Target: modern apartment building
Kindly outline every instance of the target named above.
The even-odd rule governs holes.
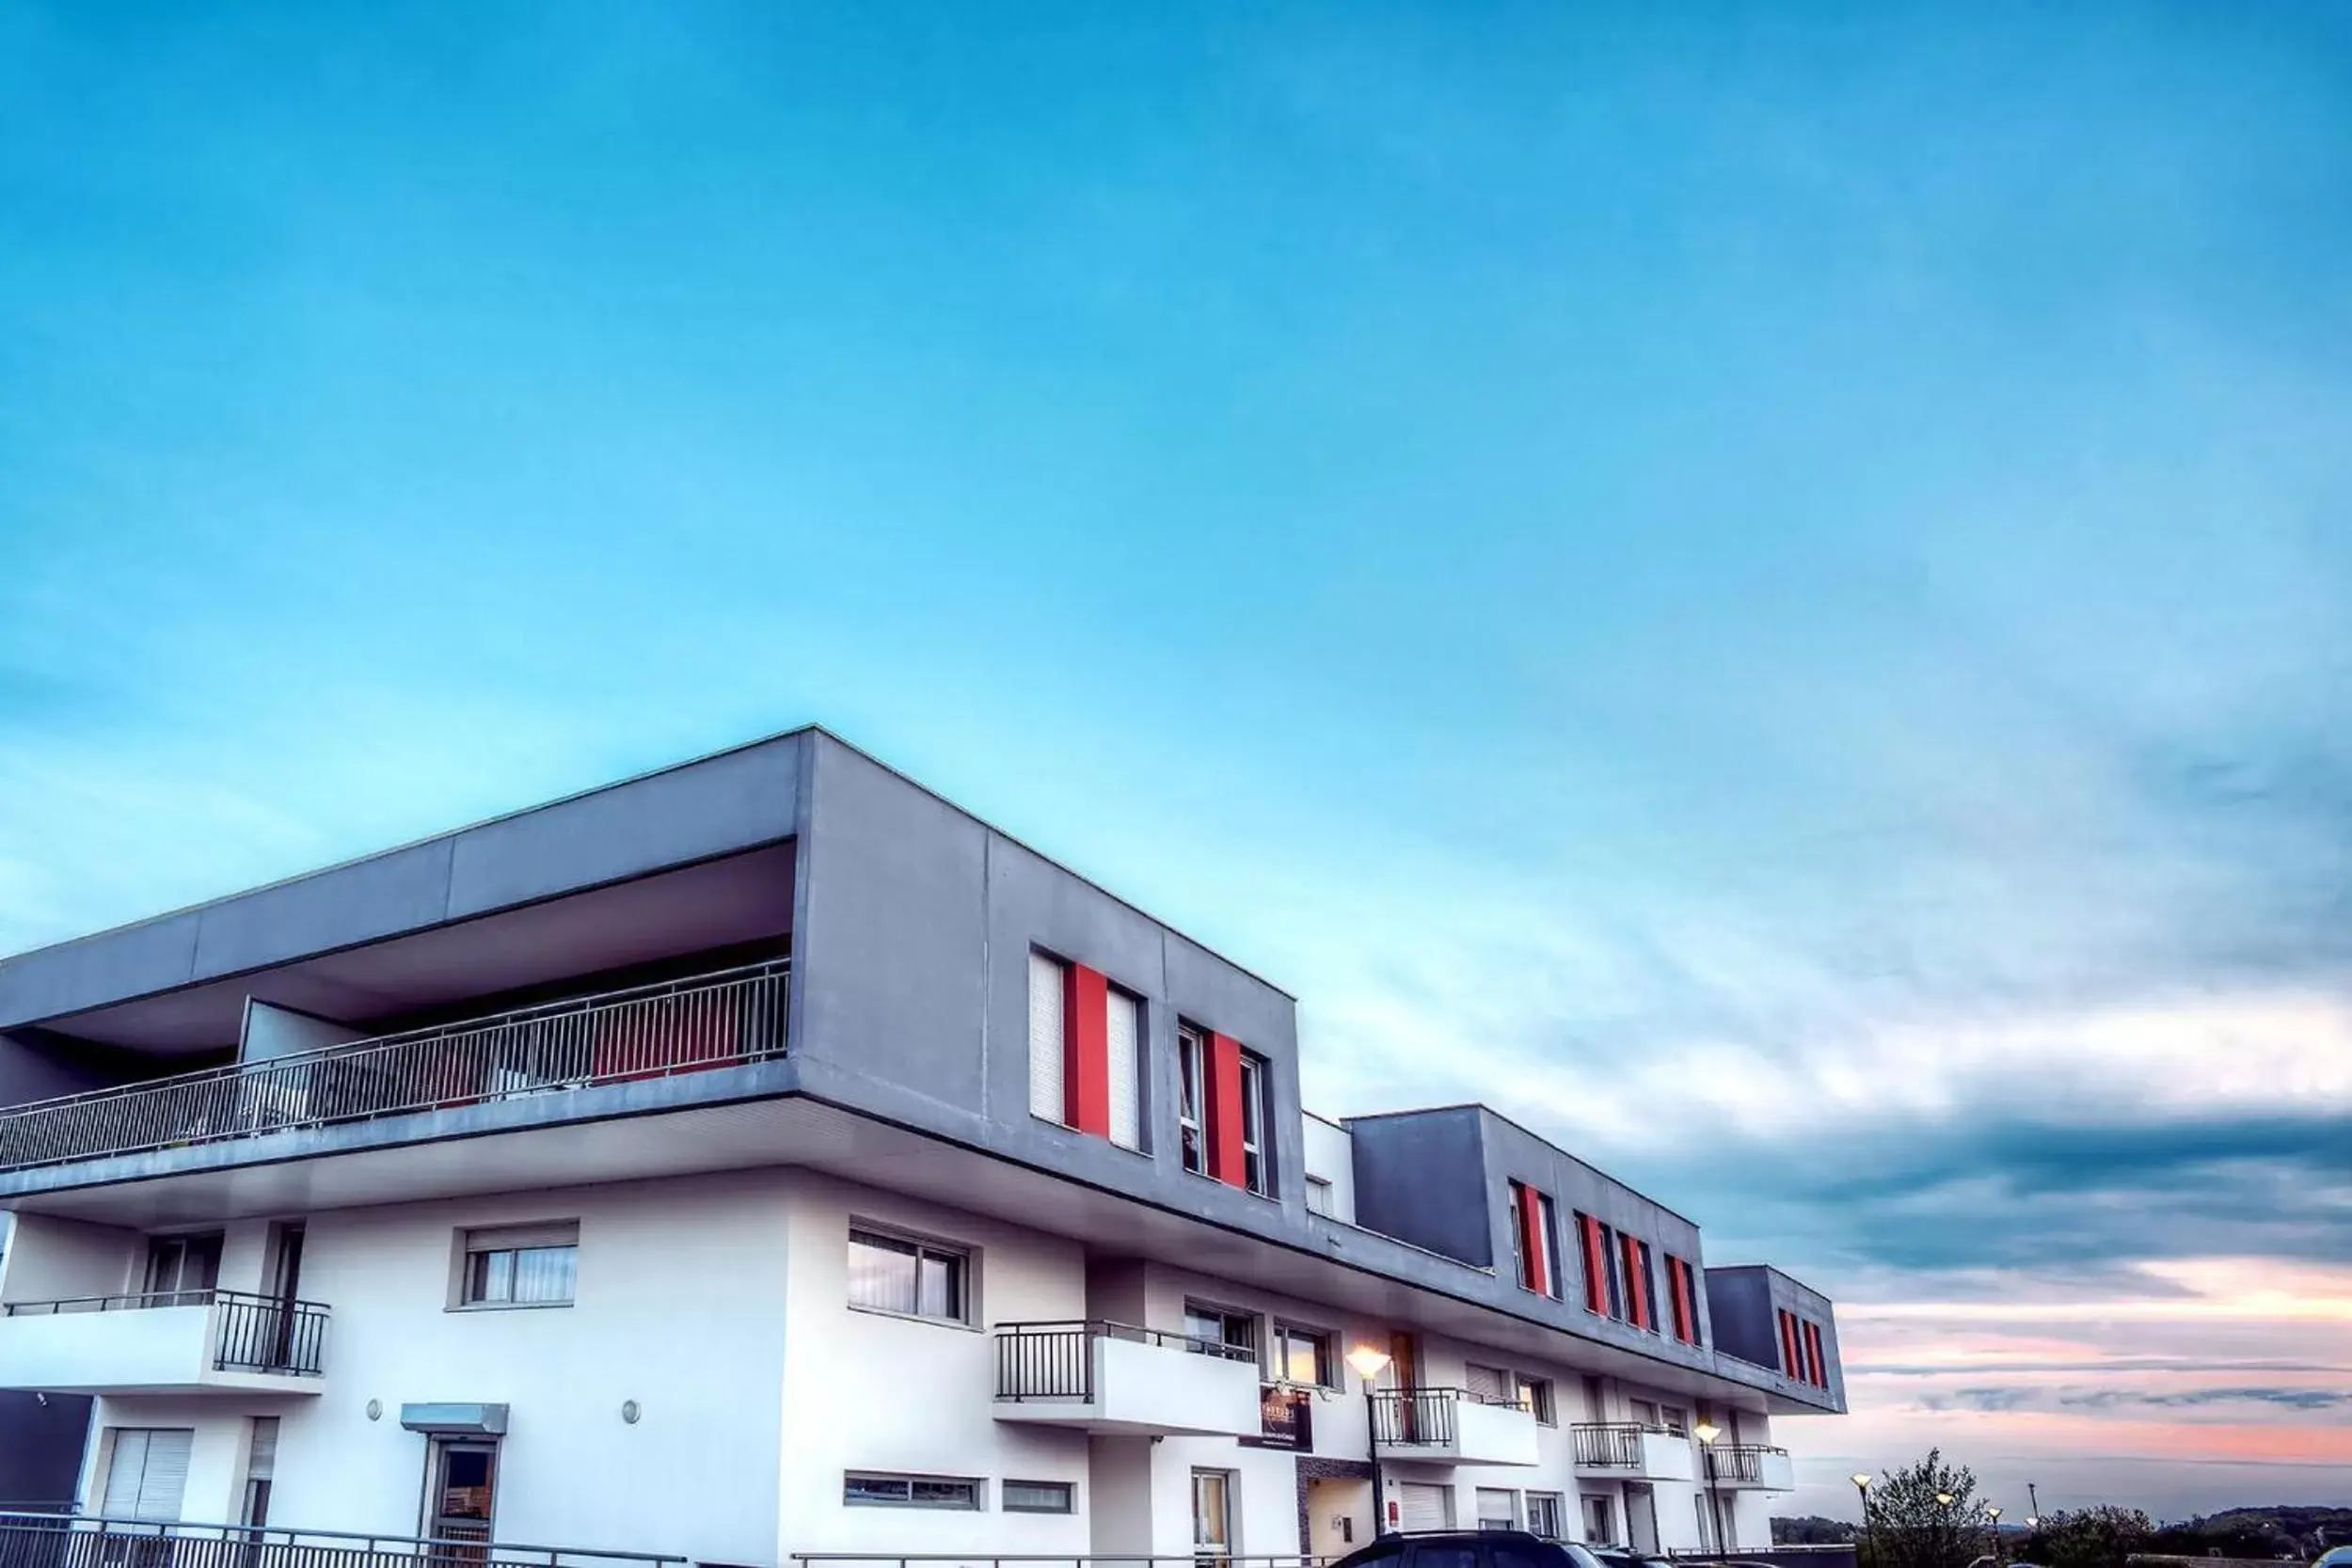
[[[1391,1525],[1517,1523],[1563,1536],[1687,1548],[1764,1545],[1771,1498],[1793,1482],[1773,1422],[1845,1405],[1831,1303],[1772,1268],[1710,1266],[1696,1226],[1484,1106],[1326,1120],[1301,1108],[1293,998],[833,737],[812,728],[127,927],[0,960],[0,1202],[14,1217],[0,1277],[0,1388],[93,1400],[72,1473],[85,1514],[469,1541],[545,1542],[765,1568],[836,1554],[1334,1556]]]

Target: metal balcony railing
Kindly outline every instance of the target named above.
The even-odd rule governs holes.
[[[1640,1470],[1643,1461],[1642,1438],[1645,1429],[1638,1423],[1579,1423],[1571,1428],[1575,1464],[1579,1468]]]
[[[1155,1330],[1104,1319],[1002,1323],[995,1328],[997,1358],[996,1399],[1018,1401],[1070,1401],[1090,1403],[1095,1397],[1093,1343],[1102,1338],[1152,1345],[1238,1361],[1255,1360],[1253,1350],[1193,1338],[1182,1333]]]
[[[1787,1449],[1772,1446],[1714,1444],[1704,1449],[1709,1479],[1721,1482],[1760,1483],[1763,1479],[1762,1471],[1765,1457],[1774,1455],[1786,1457]]]
[[[212,1307],[215,1370],[310,1376],[321,1375],[329,1308],[324,1304],[208,1288],[204,1289],[16,1303],[0,1306],[0,1316],[22,1317],[131,1311],[193,1306]]]
[[[1423,1387],[1406,1390],[1383,1389],[1374,1392],[1372,1417],[1375,1437],[1379,1444],[1392,1446],[1446,1446],[1455,1441],[1457,1405],[1467,1403],[1522,1408],[1515,1399],[1454,1387]]]
[[[781,959],[731,971],[560,1002],[474,1020],[28,1104],[0,1115],[0,1169],[20,1169],[561,1091],[739,1064],[783,1054],[789,990],[789,961]]]
[[[510,1564],[532,1568],[663,1568],[687,1561],[677,1556],[479,1541],[460,1541],[267,1527],[150,1522],[74,1514],[0,1512],[0,1568],[482,1568]]]

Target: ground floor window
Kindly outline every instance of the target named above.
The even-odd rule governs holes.
[[[1518,1493],[1513,1490],[1479,1487],[1475,1489],[1476,1524],[1481,1530],[1509,1530],[1518,1528]]]
[[[1002,1508],[1007,1513],[1019,1513],[1067,1514],[1074,1512],[1074,1484],[1067,1481],[1043,1481],[1006,1480],[1002,1487]]]
[[[1224,1568],[1232,1555],[1233,1542],[1232,1529],[1233,1476],[1230,1471],[1195,1469],[1191,1479],[1196,1560],[1201,1564]]]
[[[1562,1532],[1562,1497],[1557,1494],[1530,1492],[1525,1497],[1526,1528],[1530,1532],[1546,1539],[1559,1539]]]
[[[849,1506],[885,1507],[973,1511],[981,1509],[982,1483],[978,1479],[850,1472],[845,1478],[844,1501]]]
[[[1614,1499],[1609,1496],[1587,1494],[1582,1498],[1586,1542],[1597,1544],[1618,1543],[1620,1539],[1616,1527]]]
[[[193,1429],[116,1428],[102,1511],[106,1518],[164,1522],[179,1521],[192,1448]]]

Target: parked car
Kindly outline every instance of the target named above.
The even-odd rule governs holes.
[[[1603,1568],[1676,1568],[1670,1560],[1660,1556],[1640,1552],[1623,1546],[1592,1546],[1586,1548]]]
[[[2330,1548],[2314,1560],[2312,1568],[2352,1568],[2352,1544]]]
[[[1593,1553],[1581,1544],[1547,1540],[1524,1531],[1489,1529],[1403,1532],[1387,1534],[1340,1560],[1332,1568],[1604,1568]]]

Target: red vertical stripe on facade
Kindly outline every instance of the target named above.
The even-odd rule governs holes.
[[[1690,1282],[1690,1265],[1682,1259],[1669,1257],[1668,1269],[1672,1292],[1675,1335],[1685,1343],[1696,1343],[1695,1320]]]
[[[1247,1187],[1247,1178],[1243,1141],[1241,1049],[1238,1041],[1220,1033],[1209,1036],[1209,1084],[1208,1128],[1210,1173],[1216,1180],[1239,1187]]]
[[[1638,1328],[1651,1328],[1648,1279],[1643,1267],[1639,1240],[1630,1235],[1621,1235],[1620,1239],[1629,1318]]]
[[[1522,1183],[1513,1182],[1519,1232],[1518,1241],[1525,1270],[1523,1283],[1539,1293],[1550,1293],[1547,1251],[1541,1230],[1540,1200],[1535,1190]]]
[[[1804,1376],[1802,1356],[1794,1314],[1784,1309],[1779,1312],[1779,1321],[1784,1370],[1788,1377],[1801,1380]]]
[[[1586,1304],[1588,1310],[1604,1315],[1608,1312],[1607,1261],[1600,1223],[1592,1215],[1580,1213],[1577,1217],[1581,1236],[1584,1261]]]
[[[1110,1135],[1107,1037],[1107,984],[1103,973],[1073,963],[1065,970],[1064,1053],[1065,1122],[1077,1131],[1104,1138]]]
[[[1809,1381],[1817,1387],[1827,1387],[1826,1370],[1820,1332],[1818,1324],[1807,1322],[1804,1327]]]

